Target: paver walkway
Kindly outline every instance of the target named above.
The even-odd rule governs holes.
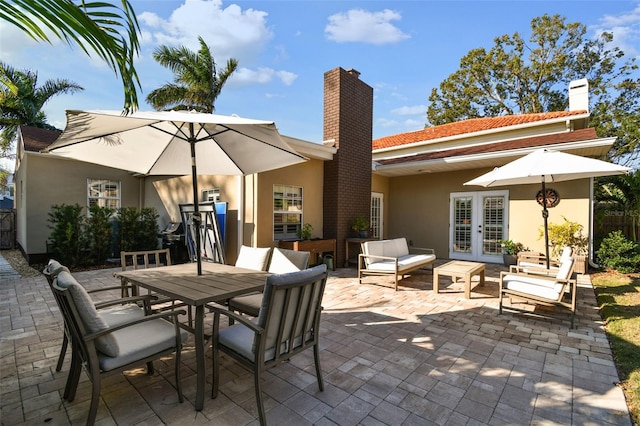
[[[2,255],[2,251],[0,251],[0,281],[6,281],[13,280],[21,278],[20,274],[12,267]]]
[[[441,294],[433,294],[431,271],[419,271],[400,283],[400,291],[394,293],[392,281],[374,277],[359,286],[354,269],[340,269],[330,274],[323,305],[321,340],[321,361],[325,384],[324,392],[318,392],[313,366],[313,355],[308,351],[264,375],[265,406],[270,425],[452,425],[493,424],[632,425],[622,391],[616,384],[618,378],[588,278],[581,279],[576,329],[569,330],[568,321],[536,319],[519,314],[497,314],[497,280],[499,267],[488,265],[486,286],[472,288],[471,299],[464,298],[463,283],[441,282]],[[0,281],[0,418],[3,425],[84,424],[91,389],[84,373],[76,400],[70,403],[61,399],[70,359],[68,355],[62,372],[54,372],[62,336],[61,318],[44,277]],[[206,399],[203,411],[194,412],[195,385],[193,340],[189,340],[183,354],[183,385],[186,402],[178,404],[173,382],[172,357],[156,363],[158,374],[148,377],[142,368],[104,380],[98,417],[99,425],[258,425],[252,376],[228,358],[222,358],[221,393],[217,400]],[[89,288],[118,284],[110,270],[75,273],[78,280]]]

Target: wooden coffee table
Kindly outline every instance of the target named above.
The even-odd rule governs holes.
[[[449,276],[454,281],[460,278],[465,278],[465,297],[469,300],[471,289],[471,277],[478,274],[480,278],[480,286],[483,286],[485,281],[485,264],[465,261],[452,261],[433,269],[433,289],[435,293],[439,292],[439,275]]]

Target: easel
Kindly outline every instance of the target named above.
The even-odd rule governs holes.
[[[195,251],[195,236],[196,228],[200,229],[201,251],[201,258],[206,261],[225,264],[224,237],[224,233],[226,218],[227,202],[206,202],[199,204],[200,220],[200,227],[195,226],[197,221],[193,217],[194,208],[194,204],[179,204],[180,211],[186,234],[185,243],[187,246],[190,261],[195,262],[197,259]],[[219,217],[222,219],[223,223],[219,223]]]

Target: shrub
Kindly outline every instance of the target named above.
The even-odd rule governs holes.
[[[552,257],[558,257],[565,246],[571,246],[575,255],[587,255],[588,241],[588,237],[583,234],[583,226],[576,222],[572,222],[563,217],[565,223],[559,224],[548,223],[548,232],[549,242],[552,247]],[[540,229],[540,237],[544,238],[544,229]]]
[[[603,267],[616,270],[621,273],[631,273],[640,271],[640,251],[637,242],[630,241],[623,235],[622,231],[618,230],[608,234],[603,240],[599,248],[596,253],[599,264]]]
[[[158,244],[158,230],[157,223],[158,215],[154,208],[144,208],[140,210],[128,207],[118,209],[119,234],[120,246],[121,250],[128,251],[151,250],[157,248]]]
[[[83,207],[78,204],[70,205],[61,204],[63,205],[53,205],[49,214],[48,222],[52,224],[49,226],[52,230],[49,238],[52,254],[58,261],[71,267],[74,267],[82,264],[83,241],[87,241],[83,236],[83,227],[84,217],[82,214]]]
[[[108,208],[95,205],[90,207],[90,216],[86,220],[86,232],[87,246],[89,250],[89,257],[91,262],[95,264],[103,264],[111,254],[112,241],[114,237],[112,234],[112,224],[111,219],[115,211]]]

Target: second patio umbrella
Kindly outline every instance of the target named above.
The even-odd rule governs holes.
[[[628,173],[630,168],[599,160],[570,154],[550,149],[543,148],[534,151],[525,156],[499,167],[464,184],[488,187],[527,184],[541,184],[542,205],[543,207],[542,214],[544,221],[545,249],[548,269],[549,265],[548,219],[546,183]]]
[[[125,116],[119,111],[94,111],[66,110],[67,120],[66,128],[57,140],[44,151],[51,154],[129,171],[145,175],[155,175],[178,176],[191,174],[193,185],[194,219],[199,218],[197,175],[245,175],[267,171],[298,163],[307,160],[291,149],[282,139],[274,123],[237,117],[184,111],[148,112],[139,111]],[[201,275],[200,232],[196,232],[197,273]]]

